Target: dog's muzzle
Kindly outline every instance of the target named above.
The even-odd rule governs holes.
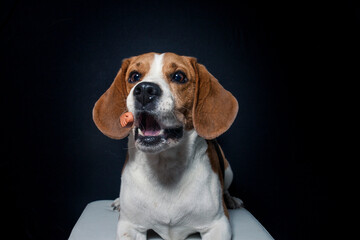
[[[134,89],[133,94],[135,102],[135,141],[136,145],[140,150],[148,152],[158,152],[179,141],[183,136],[183,126],[174,118],[174,114],[171,112],[162,112],[158,110],[158,105],[161,99],[163,93],[159,85],[151,82],[140,82]],[[172,124],[169,125],[169,119],[171,119]]]

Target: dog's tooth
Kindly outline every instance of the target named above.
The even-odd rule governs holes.
[[[142,136],[144,136],[144,133],[140,130],[142,129],[138,128],[139,134]]]
[[[164,129],[160,129],[162,130],[158,131],[157,136],[162,135],[164,133]]]

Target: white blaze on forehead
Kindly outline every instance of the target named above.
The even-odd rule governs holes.
[[[167,128],[173,127],[175,126],[179,126],[179,121],[175,117],[173,112],[175,105],[173,96],[169,86],[163,73],[163,62],[164,54],[154,54],[154,58],[150,66],[148,73],[146,73],[143,79],[139,82],[131,89],[130,93],[127,98],[127,107],[130,112],[135,112],[135,99],[133,95],[133,92],[137,85],[146,82],[150,82],[154,83],[158,85],[162,91],[161,95],[157,102],[155,112],[157,112],[157,120],[159,120],[162,127]]]
[[[154,59],[150,67],[150,69],[148,73],[146,75],[144,79],[146,81],[156,80],[163,79],[163,74],[162,70],[163,66],[163,58],[164,54],[154,54]]]
[[[163,55],[165,54],[154,54],[154,58],[152,62],[151,63],[149,71],[146,73],[142,81],[138,82],[131,90],[127,98],[127,107],[129,111],[134,112],[135,110],[135,100],[133,94],[133,92],[137,85],[145,81],[148,82],[152,82],[156,83],[162,88],[167,88],[164,85],[162,70],[163,62]]]

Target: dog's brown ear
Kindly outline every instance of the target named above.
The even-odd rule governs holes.
[[[238,111],[238,102],[232,94],[223,88],[215,77],[210,74],[204,65],[197,63],[193,63],[194,69],[195,67],[196,76],[195,99],[192,111],[194,128],[200,136],[206,139],[213,139],[219,136],[228,130],[235,119]]]
[[[93,111],[93,119],[96,125],[101,132],[107,136],[114,139],[120,139],[124,138],[128,135],[131,128],[122,128],[120,122],[120,115],[127,111],[126,102],[127,95],[125,75],[130,61],[129,59],[125,59],[118,73],[110,87],[99,99],[95,104]]]

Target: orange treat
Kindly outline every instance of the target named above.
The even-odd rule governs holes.
[[[132,113],[130,112],[127,112],[123,113],[120,117],[120,123],[123,128],[131,128],[134,122],[134,117]]]

